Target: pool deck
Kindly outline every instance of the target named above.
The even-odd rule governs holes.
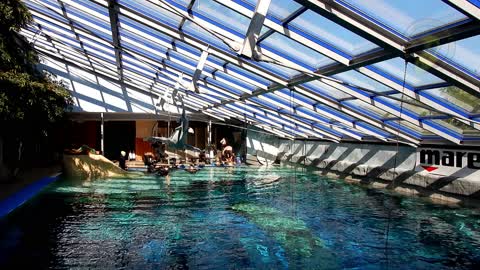
[[[35,183],[37,181],[46,177],[50,177],[60,173],[61,171],[61,166],[59,165],[43,168],[29,168],[31,169],[21,171],[15,180],[8,182],[0,182],[0,202],[3,201],[31,184]]]

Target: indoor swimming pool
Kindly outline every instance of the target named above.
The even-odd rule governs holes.
[[[172,172],[170,178],[147,176],[134,179],[80,180],[61,179],[52,184],[24,205],[0,220],[0,269],[41,269],[45,268],[62,269],[319,269],[444,269],[448,268],[465,269],[478,268],[480,264],[480,212],[476,209],[432,204],[424,199],[399,196],[384,190],[376,190],[327,178],[314,172],[301,169],[278,167],[263,168],[251,167],[205,168],[195,174],[179,171]]]

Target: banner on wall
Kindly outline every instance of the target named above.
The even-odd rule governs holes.
[[[463,178],[469,178],[480,179],[480,151],[470,151],[458,149],[448,149],[426,148],[417,148],[416,171],[443,176],[455,176]]]

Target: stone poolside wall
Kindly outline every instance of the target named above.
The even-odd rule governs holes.
[[[416,148],[402,145],[398,146],[398,156],[396,144],[354,143],[337,143],[322,141],[296,141],[285,140],[259,133],[249,132],[247,139],[247,159],[250,164],[301,164],[308,167],[318,169],[319,174],[337,177],[351,181],[368,184],[377,187],[389,188],[400,192],[431,197],[429,198],[456,202],[475,201],[480,199],[480,180],[473,176],[458,177],[453,175],[447,176],[438,175],[424,171],[415,171],[416,165]]]

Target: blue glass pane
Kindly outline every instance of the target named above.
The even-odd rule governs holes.
[[[347,53],[352,56],[358,55],[376,48],[378,48],[378,46],[333,22],[318,14],[310,10],[308,10],[288,24],[291,25],[298,29],[307,33],[313,37],[323,41]]]
[[[190,22],[191,21],[186,21],[183,26],[182,29],[186,34],[196,37],[209,44],[218,48],[224,49],[225,51],[230,52],[230,48],[218,38],[203,29],[194,23]]]
[[[265,46],[274,50],[284,56],[294,61],[298,64],[302,64],[307,68],[311,69],[312,71],[320,67],[325,66],[329,64],[335,63],[335,61],[289,38],[278,33],[274,33],[260,43],[260,46]]]
[[[284,78],[291,78],[301,73],[298,71],[274,64],[265,62],[258,62],[256,64],[262,67],[271,72],[275,73],[275,74]]]
[[[442,125],[445,125],[445,123],[449,125],[450,129],[453,129],[455,132],[463,134],[465,136],[478,136],[480,135],[480,131],[455,119],[456,118],[451,118],[449,119],[444,120],[440,120],[438,121],[443,121]],[[474,119],[477,121],[480,119]]]
[[[375,127],[365,122],[359,121],[357,121],[356,124],[359,127],[361,127],[369,130],[379,135],[387,138],[391,138],[395,136],[381,129]]]
[[[193,6],[192,11],[196,12],[221,25],[224,27],[234,31],[238,34],[245,36],[245,34],[250,23],[250,19],[240,14],[235,11],[216,2],[212,0],[206,0],[202,1],[196,1],[195,5]]]
[[[421,116],[437,114],[439,113],[433,113],[433,111],[429,110],[427,106],[407,96],[400,93],[397,94],[391,95],[388,96],[398,99],[396,100],[385,97],[378,97],[377,100],[384,100],[389,103],[391,104],[395,104],[398,111],[402,110],[402,114],[407,114],[410,112],[414,114],[415,115]],[[413,105],[418,103],[418,106]],[[408,102],[410,103],[405,103]]]
[[[256,87],[252,85],[242,81],[222,72],[216,72],[214,78],[218,78],[223,79],[237,86],[238,88],[247,89],[251,91],[255,90],[256,88]]]
[[[190,4],[191,0],[174,0],[172,1],[182,5],[186,7]]]
[[[449,86],[450,87],[439,88],[422,91],[421,93],[433,96],[437,98],[442,102],[445,102],[451,105],[461,109],[466,112],[471,113],[480,113],[480,99],[457,87]]]
[[[379,92],[392,91],[392,89],[381,83],[362,74],[356,71],[351,70],[353,71],[349,71],[338,74],[334,76],[333,77],[357,86],[358,86],[374,91]]]
[[[229,70],[233,71],[248,78],[260,83],[268,86],[271,82],[265,79],[264,78],[247,71],[240,68],[231,64],[229,64],[225,67],[228,71]]]
[[[110,16],[109,15],[108,9],[105,8],[101,6],[100,5],[88,0],[71,0],[74,2],[81,4],[81,5],[100,13],[106,16]],[[58,2],[52,0],[49,2]]]
[[[182,17],[167,11],[159,6],[147,1],[141,0],[119,0],[119,4],[123,5],[142,14],[151,18],[155,21],[163,22],[175,27],[178,27],[182,19]]]
[[[89,14],[79,10],[73,7],[69,6],[66,5],[65,8],[69,17],[73,16],[72,15],[84,20],[88,21],[88,22],[93,24],[96,26],[101,27],[110,33],[110,34],[107,34],[88,25],[87,24],[79,22],[75,19],[72,20],[75,21],[80,25],[81,25],[86,28],[90,29],[96,33],[99,33],[103,35],[107,36],[111,38],[111,28],[108,18],[103,18],[103,19],[92,16]]]
[[[439,55],[443,58],[448,60],[456,64],[462,68],[472,73],[476,76],[480,78],[480,36],[475,36],[473,37],[442,45],[428,50]]]
[[[351,96],[339,90],[319,81],[312,81],[301,85],[309,89],[322,96],[323,96],[335,99],[340,99],[347,98],[351,97]]]
[[[223,65],[227,63],[223,60],[219,58],[209,54],[207,60],[214,63],[218,65]]]
[[[213,85],[224,89],[229,92],[233,93],[237,95],[243,94],[243,92],[226,84],[222,82],[220,82],[211,78],[207,77],[205,80],[209,83]]]
[[[185,50],[189,52],[199,56],[201,55],[201,51],[200,50],[189,45],[181,41],[177,40],[175,40],[175,46],[180,49]]]
[[[127,49],[127,54],[129,50],[133,50],[135,52],[157,61],[161,61],[167,51],[167,48],[160,45],[144,38],[133,34],[126,30],[120,29],[120,35],[122,39],[122,46]],[[135,42],[147,47],[147,49],[143,48],[140,48],[132,43]]]
[[[412,86],[417,87],[439,83],[445,82],[439,78],[419,67],[408,62],[407,67],[407,71],[405,80],[407,84]],[[403,82],[405,62],[406,61],[398,57],[375,64],[372,66],[382,71],[395,78],[398,82],[402,83]]]
[[[376,119],[378,119],[394,117],[393,115],[387,112],[367,103],[363,102],[359,100],[350,100],[341,102],[344,105],[352,109],[354,109],[362,112]]]
[[[292,0],[273,0],[270,5],[269,8],[267,15],[270,15],[280,20],[283,20],[298,9],[302,7],[301,5]],[[256,6],[257,2],[257,0],[243,0],[243,1],[248,3],[253,9],[251,10],[254,10]]]
[[[151,37],[157,38],[165,42],[169,42],[173,41],[171,37],[164,34],[149,27],[139,23],[131,19],[121,15],[119,15],[120,28],[124,25],[124,24],[135,29],[136,30],[141,31],[149,36],[153,36]],[[132,33],[133,36],[137,35]],[[122,30],[121,28],[119,29]]]
[[[45,3],[39,2],[41,3],[30,1],[25,1],[26,6],[31,10],[35,10],[42,13],[52,17],[58,20],[68,24],[69,23],[67,19],[62,16],[61,13],[60,6],[56,3]]]
[[[332,107],[325,106],[327,105],[323,105],[319,104],[321,105],[316,105],[315,107],[320,110],[326,112],[336,115],[336,116],[346,120],[352,122],[355,120],[354,118],[344,113],[331,108]]]
[[[411,37],[462,20],[467,19],[467,17],[453,8],[441,1],[437,0],[397,0],[393,1],[375,0],[335,0],[339,3],[349,5],[362,12],[384,25],[389,27],[405,37]]]
[[[332,119],[330,118],[328,118],[322,115],[320,115],[304,108],[300,107],[301,108],[297,108],[296,111],[311,116],[315,118],[320,122],[328,123],[332,121]],[[306,121],[311,122],[313,121],[305,118]],[[320,112],[321,114],[321,111]]]

